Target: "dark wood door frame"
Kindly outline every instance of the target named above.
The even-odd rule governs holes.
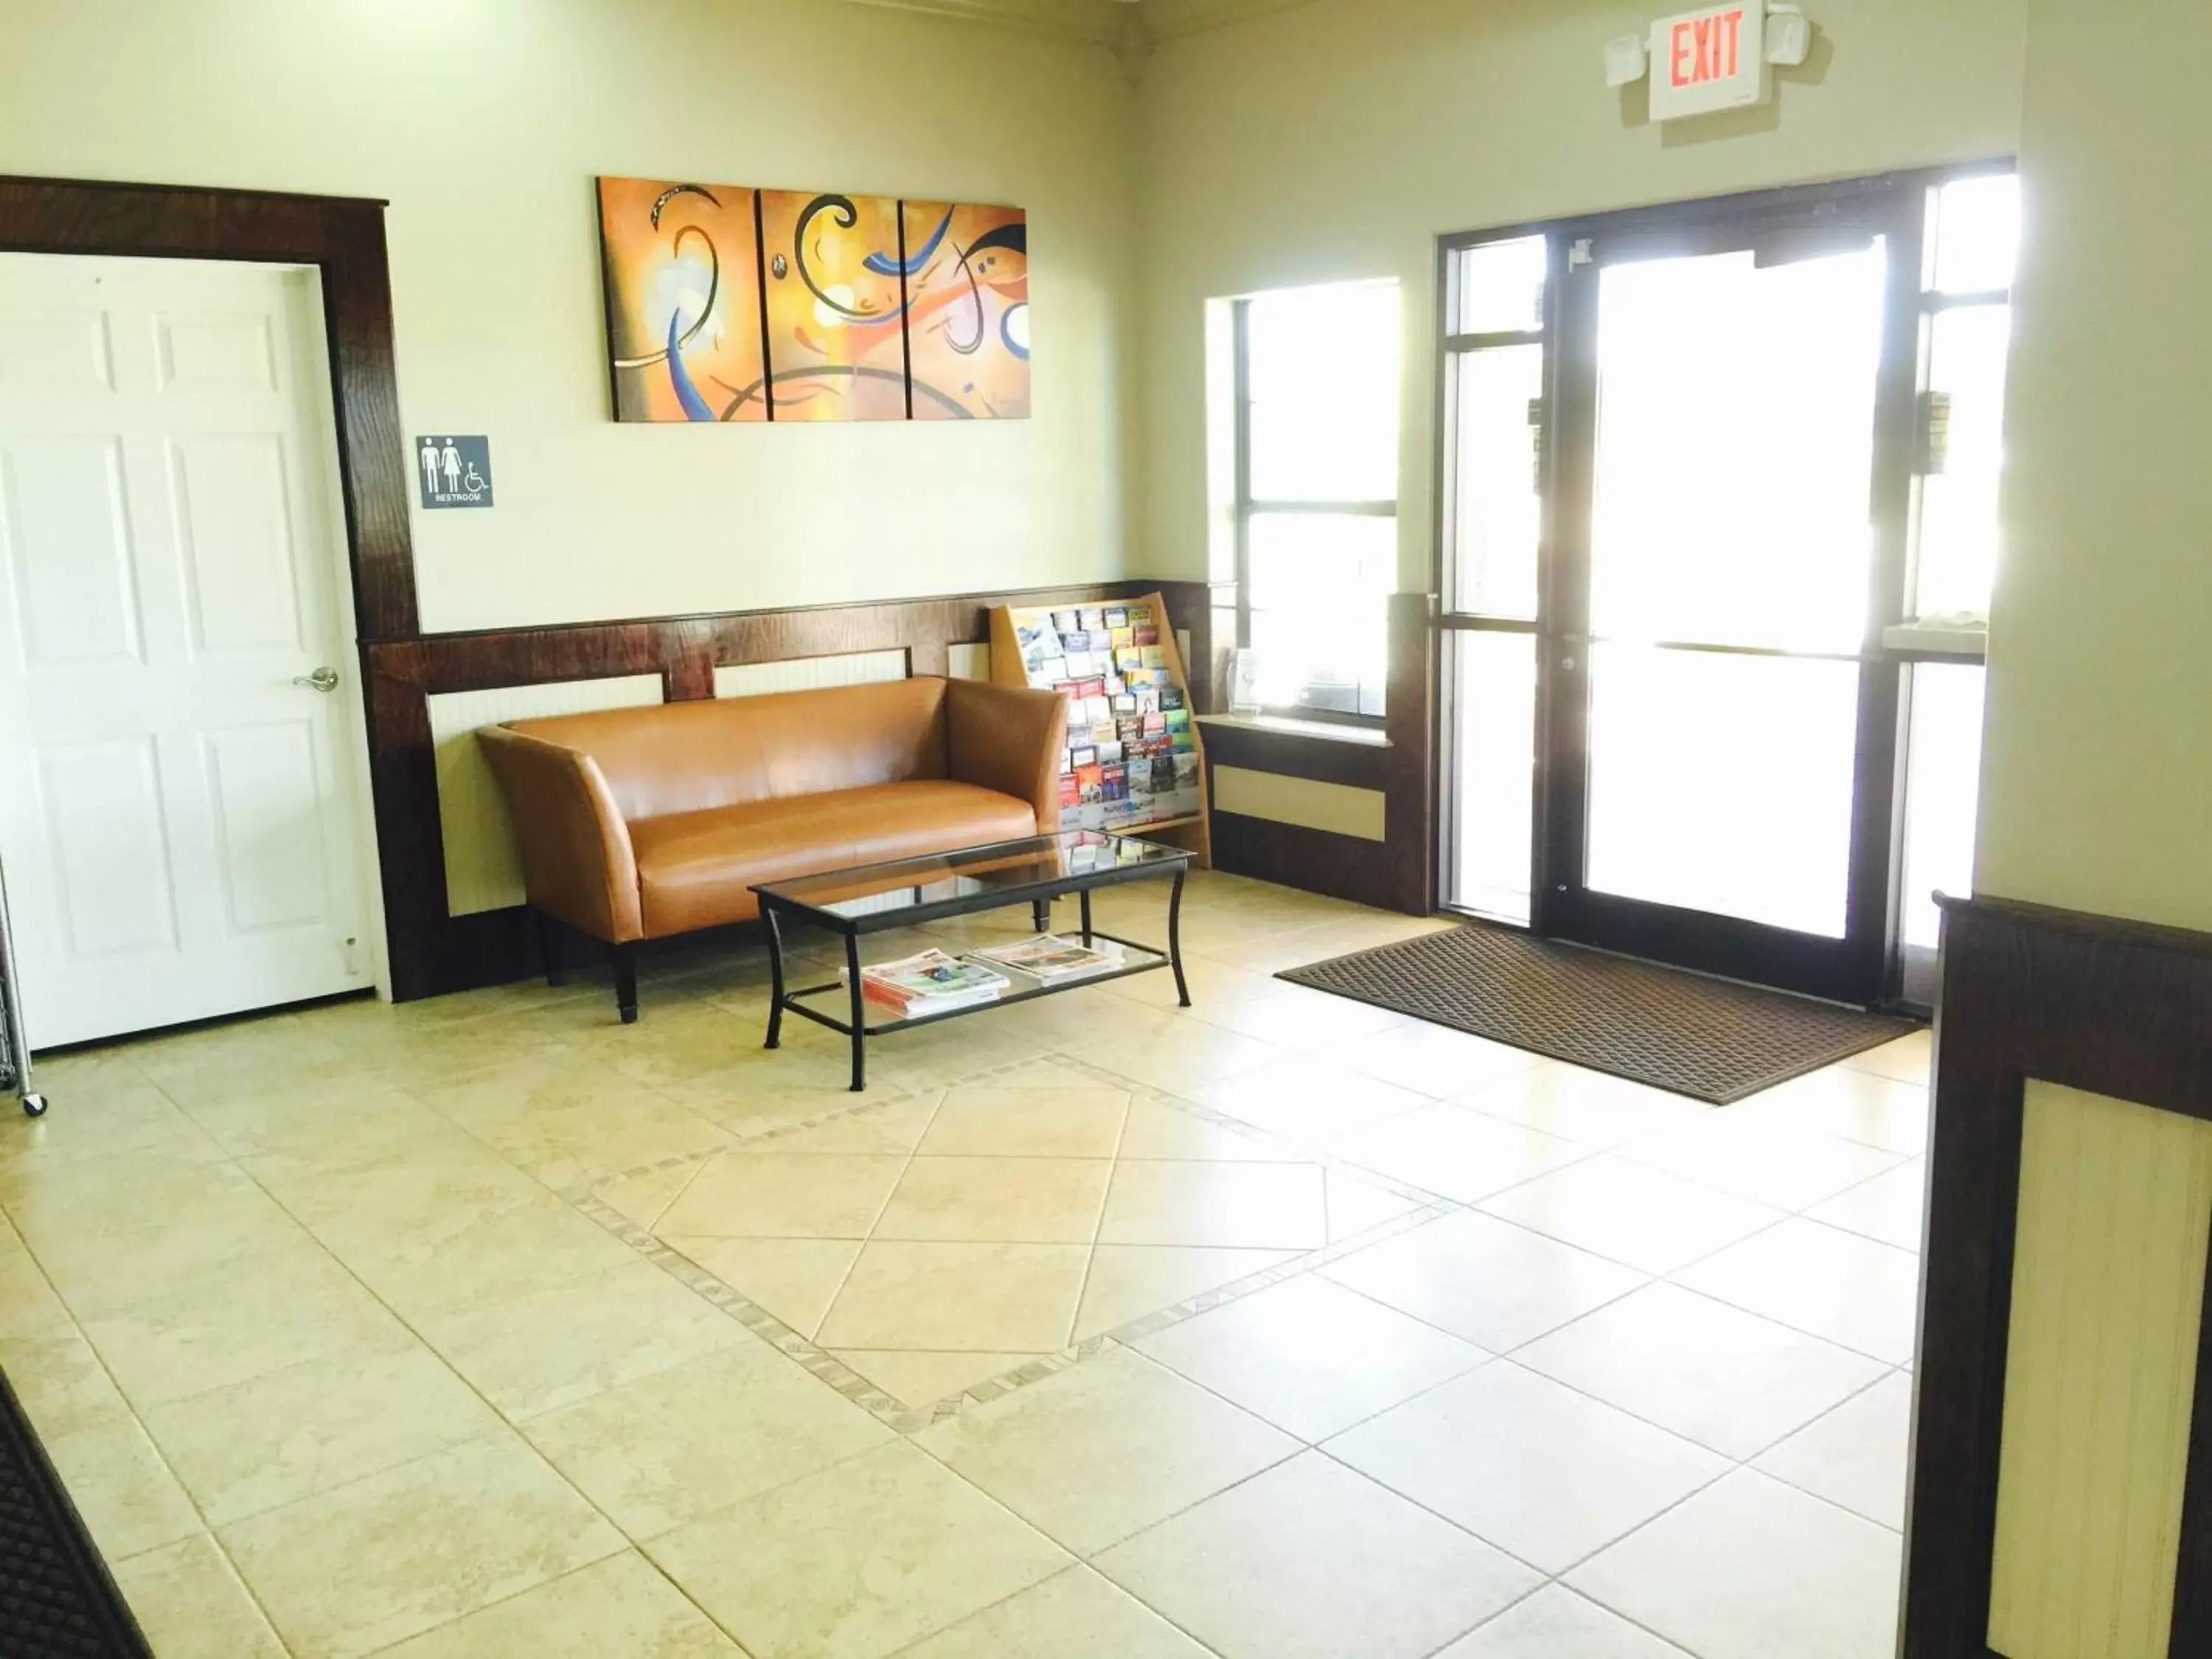
[[[0,176],[0,252],[70,255],[185,258],[310,265],[320,273],[355,615],[362,642],[414,636],[419,629],[410,515],[410,477],[397,396],[394,340],[382,201],[239,190]]]

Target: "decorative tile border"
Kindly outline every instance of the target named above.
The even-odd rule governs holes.
[[[560,1196],[616,1237],[890,1427],[908,1436],[1173,1326],[1296,1278],[1462,1208],[1452,1201],[1274,1137],[1243,1121],[1054,1050],[995,1065],[949,1084],[829,1112],[737,1139],[714,1152],[674,1156],[561,1191]],[[687,1165],[702,1165],[728,1151],[759,1147],[798,1133],[911,1103],[931,1092],[994,1085],[994,1081],[1042,1066],[1052,1066],[1126,1093],[1133,1103],[1158,1105],[1271,1149],[1294,1149],[1302,1161],[1344,1173],[1415,1205],[1408,1212],[1228,1284],[1216,1286],[917,1408],[900,1400],[606,1203],[598,1192],[616,1183]]]

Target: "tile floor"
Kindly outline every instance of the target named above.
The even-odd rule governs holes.
[[[1757,1659],[1884,1659],[1893,1640],[1909,1407],[1928,1045],[1917,1036],[1720,1111],[1280,983],[1271,973],[1428,926],[1247,881],[1194,878],[1184,924],[1196,1008],[1150,975],[884,1041],[866,1096],[848,1095],[839,1041],[809,1027],[763,1054],[765,974],[757,950],[714,943],[656,959],[638,1026],[616,1024],[604,985],[520,986],[398,1009],[355,1002],[88,1052],[42,1067],[52,1115],[0,1126],[0,1356],[163,1659],[496,1659],[873,1658]],[[1101,924],[1157,933],[1160,894],[1127,888],[1101,899]]]

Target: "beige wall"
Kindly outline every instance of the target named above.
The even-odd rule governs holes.
[[[1641,88],[1625,96],[1605,87],[1601,49],[1607,37],[1640,31],[1668,8],[1643,0],[1321,0],[1301,9],[1166,44],[1151,64],[1139,94],[1139,225],[1144,292],[1142,518],[1135,528],[1146,567],[1167,575],[1202,576],[1207,558],[1203,355],[1205,300],[1280,285],[1390,276],[1404,283],[1407,337],[1401,493],[1401,586],[1426,589],[1432,554],[1435,237],[1582,211],[2009,154],[2017,140],[2022,0],[1822,0],[1809,9],[1826,35],[1807,70],[1788,72],[1773,106],[1664,132],[1641,120]]]
[[[2007,554],[1993,610],[1984,805],[1977,884],[1984,891],[2212,931],[2212,322],[2204,307],[2212,254],[2212,117],[2202,77],[2212,53],[2212,9],[2198,0],[2118,0],[2098,7],[2039,0],[2033,21],[2021,150],[2028,218],[2008,421]]]
[[[418,514],[416,536],[425,626],[452,629],[808,603],[1109,578],[1125,573],[1121,515],[1131,272],[1128,81],[1106,49],[834,0],[0,0],[0,171],[387,197],[403,415],[408,428],[489,433],[501,505],[490,511]],[[609,421],[592,179],[600,172],[1015,203],[1029,209],[1035,248],[1036,417],[1028,422],[718,428],[617,427]]]

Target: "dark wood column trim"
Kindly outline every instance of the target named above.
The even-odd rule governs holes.
[[[1944,901],[1943,994],[1936,1030],[1936,1071],[1902,1644],[1905,1659],[1991,1659],[1986,1639],[1991,1586],[2025,1087],[2031,1078],[2203,1119],[2212,1119],[2212,935],[1992,898]],[[2212,1297],[2209,1297],[2196,1389],[2170,1652],[2212,1654]]]

